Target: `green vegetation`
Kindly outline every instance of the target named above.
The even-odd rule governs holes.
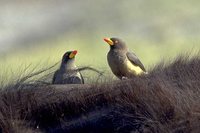
[[[5,57],[0,59],[1,69],[0,75],[3,79],[7,79],[14,78],[13,75],[19,75],[23,73],[28,73],[33,71],[33,69],[37,70],[46,67],[50,66],[61,60],[62,56],[65,51],[77,49],[78,53],[76,57],[76,62],[77,66],[90,66],[98,69],[105,72],[107,74],[111,73],[109,68],[108,68],[106,55],[110,47],[101,39],[104,37],[94,38],[85,38],[73,39],[76,38],[72,36],[70,37],[65,37],[65,36],[56,40],[43,42],[41,46],[32,47],[29,49],[24,50],[24,49],[14,52],[14,51]],[[182,53],[197,53],[200,47],[198,41],[194,42],[183,40],[178,40],[166,42],[165,44],[154,43],[142,41],[136,41],[131,38],[126,38],[122,39],[125,40],[130,49],[136,53],[148,70],[157,63],[163,59],[168,60],[173,58]],[[30,67],[24,72],[25,68],[30,65]],[[57,65],[54,69],[56,69]],[[96,73],[91,73],[94,74]]]

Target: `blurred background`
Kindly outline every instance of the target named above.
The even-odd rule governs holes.
[[[69,50],[78,50],[78,54],[76,58],[76,64],[79,66],[91,66],[104,71],[110,73],[106,57],[109,48],[108,44],[103,41],[103,37],[119,37],[125,41],[130,49],[139,57],[147,69],[148,69],[164,59],[168,60],[175,57],[181,53],[194,53],[199,51],[200,45],[200,0],[169,0],[165,1],[161,0],[128,0],[124,1],[116,0],[83,0],[85,1],[77,0],[14,0],[10,1],[6,0],[0,0],[0,58],[1,78],[5,79],[5,75],[10,75],[13,73],[22,72],[18,70],[25,68],[31,64],[34,67],[49,66],[61,60],[62,55]]]

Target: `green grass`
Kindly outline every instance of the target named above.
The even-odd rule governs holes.
[[[102,38],[81,38],[75,39],[75,37],[71,36],[71,39],[64,37],[58,38],[54,40],[43,42],[40,43],[43,45],[27,49],[17,50],[8,55],[3,58],[0,58],[0,66],[1,70],[0,74],[2,79],[8,81],[18,76],[13,77],[13,75],[20,75],[23,71],[25,74],[33,71],[33,67],[34,68],[38,69],[50,66],[61,60],[62,56],[66,51],[75,49],[79,51],[76,57],[76,62],[77,66],[90,66],[98,69],[105,72],[108,76],[111,72],[107,64],[107,60],[106,55],[109,50],[109,46],[104,42],[103,42]],[[134,51],[141,60],[147,69],[147,70],[152,67],[160,61],[165,60],[173,59],[178,55],[182,53],[190,53],[192,54],[197,52],[200,48],[199,41],[177,40],[173,40],[161,44],[157,42],[158,43],[152,42],[146,42],[142,40],[134,40],[130,38],[126,38],[125,40],[131,51]],[[25,68],[30,65],[31,65],[25,73]],[[95,73],[89,73],[94,76],[95,76]],[[84,74],[89,77],[87,73]],[[58,67],[56,65],[55,69]]]

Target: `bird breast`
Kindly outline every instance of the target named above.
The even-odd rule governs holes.
[[[110,67],[114,74],[119,73],[119,74],[124,72],[122,72],[124,69],[124,61],[126,57],[125,55],[121,54],[117,53],[119,52],[114,51],[110,51],[107,56],[108,63]]]

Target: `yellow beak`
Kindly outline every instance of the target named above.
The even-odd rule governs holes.
[[[74,51],[70,53],[69,57],[70,59],[75,57],[76,53],[77,55],[77,50],[74,50]]]
[[[104,41],[108,43],[108,44],[112,46],[113,45],[114,45],[113,41],[109,38],[104,38]]]

